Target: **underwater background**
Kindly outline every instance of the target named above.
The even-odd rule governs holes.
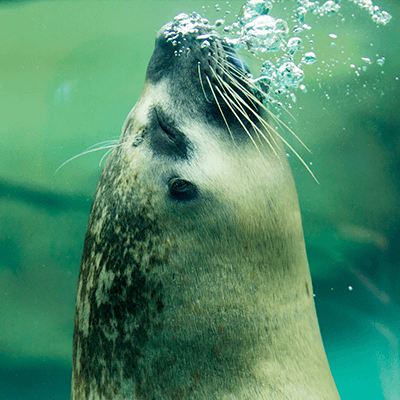
[[[97,143],[118,137],[124,120],[140,95],[157,31],[177,14],[196,10],[213,22],[229,9],[233,19],[245,0],[222,1],[218,12],[214,1],[0,1],[0,377],[0,400],[68,399],[70,395],[74,302],[82,248],[91,202],[101,170],[99,163],[106,150],[91,153],[73,160],[54,173],[62,163]],[[399,340],[400,336],[400,112],[400,1],[379,1],[379,5],[394,16],[387,26],[376,25],[366,12],[347,0],[341,0],[342,14],[312,20],[312,31],[317,62],[304,68],[307,91],[294,91],[297,101],[281,99],[290,113],[279,115],[313,152],[307,154],[286,131],[288,139],[311,168],[318,180],[318,185],[299,160],[288,150],[298,192],[320,326],[332,372],[342,399],[400,400]],[[285,0],[282,4],[289,14],[295,1]],[[362,69],[362,57],[370,57],[373,62]],[[338,36],[335,47],[330,46],[332,31]],[[245,54],[252,68],[258,62]],[[375,61],[385,56],[384,64]]]

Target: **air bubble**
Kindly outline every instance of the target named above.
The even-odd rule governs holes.
[[[320,16],[324,16],[325,15],[330,16],[334,14],[339,11],[340,7],[341,6],[333,1],[329,0],[328,0],[320,7],[314,11],[314,13],[318,13]]]
[[[383,58],[379,58],[377,61],[378,65],[383,66],[385,61],[385,57],[381,57]]]
[[[301,62],[307,65],[310,65],[316,62],[317,61],[317,57],[316,57],[315,53],[311,52],[308,52],[304,54],[301,60]]]
[[[292,62],[286,62],[280,66],[277,70],[277,76],[280,83],[285,87],[292,87],[297,88],[300,82],[304,77],[304,72]]]
[[[293,37],[289,39],[287,43],[287,46],[289,53],[293,55],[294,54],[297,52],[302,50],[303,48],[302,39],[297,37]]]

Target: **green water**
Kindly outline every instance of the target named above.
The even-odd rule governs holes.
[[[212,20],[222,15],[214,9],[215,1],[88,1],[0,2],[0,295],[0,398],[8,400],[37,399],[68,399],[70,390],[74,301],[80,258],[90,205],[101,169],[98,164],[104,152],[86,155],[71,162],[54,174],[60,164],[96,143],[118,137],[123,121],[139,96],[157,30],[178,13],[208,10],[204,16]],[[318,186],[293,154],[289,155],[298,189],[321,329],[332,371],[342,399],[400,399],[399,339],[400,273],[399,235],[400,209],[400,81],[395,78],[400,76],[399,3],[379,2],[394,17],[387,27],[377,27],[366,14],[349,2],[342,2],[342,7],[348,7],[345,21],[331,17],[313,22],[314,43],[320,61],[305,69],[308,93],[296,92],[297,100],[289,110],[294,117],[282,115],[311,150],[311,155],[295,145],[320,181]],[[349,64],[363,65],[360,57],[377,55],[386,57],[384,67],[374,63],[357,78]],[[337,47],[331,48],[328,33],[338,33]],[[239,11],[242,1],[230,1],[232,15]],[[334,63],[331,58],[340,61],[327,70],[326,64]]]

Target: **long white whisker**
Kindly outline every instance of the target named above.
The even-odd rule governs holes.
[[[229,102],[233,107],[237,108],[240,113],[247,119],[252,126],[253,129],[256,133],[259,138],[260,134],[262,138],[266,141],[273,152],[278,159],[280,159],[280,158],[274,147],[267,137],[265,135],[251,119],[246,112],[238,103],[231,99],[228,95],[226,96],[222,94],[218,87],[215,88],[220,91],[220,95],[224,98],[225,102]],[[253,114],[260,120],[263,118],[260,116],[252,110]],[[235,100],[238,100],[239,96],[234,92]],[[246,130],[249,136],[252,138],[252,137],[248,131]],[[255,143],[253,139],[253,143]],[[276,145],[277,145],[275,141],[274,141]]]
[[[216,86],[216,89],[225,101],[226,104],[234,115],[243,128],[246,132],[249,138],[250,138],[258,152],[262,155],[262,154],[256,143],[247,128],[237,114],[230,104],[229,101],[227,101],[226,97],[219,88],[220,87]]]
[[[97,146],[102,145],[108,145],[117,144],[118,140],[119,139],[110,139],[112,140],[108,140],[97,143],[88,147],[87,150],[89,150]]]
[[[309,167],[302,158],[288,142],[275,130],[274,131],[274,132],[288,147],[296,156],[299,160],[306,168],[316,182],[319,184],[319,182]],[[259,120],[267,130],[271,129],[270,125],[262,118],[260,116]],[[262,134],[263,137],[274,151],[275,155],[276,154],[275,150],[265,136],[265,135]],[[252,110],[249,106],[249,108],[253,113],[256,117],[258,114]],[[248,106],[245,101],[244,104]]]
[[[237,108],[241,113],[251,124],[261,143],[260,135],[268,144],[277,156],[278,156],[270,141],[251,119],[249,118],[248,114],[242,106],[241,103],[246,107],[255,115],[257,119],[261,120],[263,118],[259,114],[254,111],[241,97],[238,93],[234,91],[228,83],[227,83],[211,68],[213,73],[220,84],[224,90],[225,93],[227,93],[227,98],[235,108]],[[231,99],[226,91],[227,89],[230,93],[230,94],[236,101],[231,100]],[[271,138],[277,147],[277,144],[272,136]],[[273,130],[271,126],[267,131],[269,132],[270,129]]]
[[[272,144],[262,131],[252,122],[247,113],[244,109],[239,103],[243,104],[258,120],[263,122],[263,124],[269,134],[270,131],[275,132],[275,130],[254,110],[243,100],[241,96],[232,89],[229,84],[226,83],[221,77],[217,76],[218,81],[228,90],[238,103],[232,102],[233,106],[240,108],[241,112],[257,130],[256,132],[258,137],[261,136],[269,145],[275,152],[275,150],[272,145]],[[270,136],[275,145],[278,147],[278,145],[273,137],[270,133]]]
[[[276,132],[276,130],[271,126],[253,109],[249,105],[239,94],[232,89],[230,84],[226,83],[222,78],[218,77],[219,80],[224,87],[231,92],[231,93],[235,98],[237,100],[245,106],[255,116],[261,121],[268,132]],[[235,79],[231,79],[231,83],[247,97],[250,101],[254,95],[247,91],[247,94],[244,90],[243,86],[239,84]],[[275,145],[278,146],[272,134],[270,136]],[[222,66],[220,67],[224,69],[225,73],[227,73],[226,69]],[[263,138],[268,141],[268,139],[262,134]]]
[[[99,165],[100,167],[102,163],[106,156],[112,152],[114,148],[112,148],[106,152],[101,159],[99,163]]]
[[[232,139],[234,144],[235,144],[235,141],[231,131],[229,125],[221,108],[214,91],[212,87],[212,85],[207,75],[206,78],[212,93],[216,103],[222,116],[229,133]]]
[[[202,80],[200,66],[200,60],[198,63],[198,69],[199,79],[203,93],[207,102],[210,103],[210,101],[207,96],[205,92],[205,91]]]
[[[275,122],[282,126],[290,132],[301,144],[308,152],[312,153],[302,140],[282,121],[278,118],[261,102],[251,92],[241,85],[234,79],[232,79],[232,84],[238,88],[247,98],[251,99],[259,105],[269,115],[270,115]],[[242,74],[244,73],[240,73],[240,77],[246,80],[247,84],[255,90],[260,90]],[[214,58],[218,65],[223,69],[225,73],[230,74],[226,69],[218,60]],[[232,65],[232,69],[238,69]]]
[[[274,128],[274,132],[286,145],[296,156],[299,160],[305,167],[311,175],[315,181],[319,184],[318,180],[315,176],[312,171],[303,159],[288,142],[289,141],[285,140]],[[260,116],[259,120],[267,130],[271,129],[270,125],[262,118]],[[263,134],[264,139],[266,139],[268,143],[273,150],[276,155],[276,152],[264,135]],[[258,114],[254,112],[254,111],[250,109],[253,113],[253,114],[257,116]]]
[[[311,152],[308,148],[294,132],[285,124],[276,117],[271,111],[267,109],[265,105],[261,102],[247,89],[238,83],[220,62],[218,59],[214,58],[216,62],[223,70],[227,75],[231,77],[231,83],[236,87],[248,98],[253,100],[264,110],[276,121],[282,126],[283,125],[288,131],[292,133],[295,138],[311,153]],[[305,167],[311,175],[315,181],[319,184],[319,182],[309,167],[302,158],[288,142],[274,129],[275,134],[281,139],[296,156],[299,160]],[[257,90],[258,90],[255,85],[248,81],[248,79],[244,76],[242,72],[237,70],[237,75],[246,80],[250,87],[252,87]],[[270,125],[266,123],[265,119],[260,118],[259,120],[267,130],[271,129]],[[255,115],[259,115],[250,108],[246,102],[242,101],[253,113]],[[232,65],[232,69],[237,68]]]
[[[228,70],[225,66],[221,64],[221,62],[215,59],[215,60],[220,67],[225,73],[225,74],[231,78],[232,82],[235,82],[236,86],[238,87],[251,103],[255,106],[254,99],[255,98],[253,94],[249,91],[245,91],[243,86],[240,84],[236,78],[239,78],[240,80],[245,81],[249,86],[250,82],[248,76],[241,71],[235,66],[234,65],[230,65],[232,72]]]
[[[238,67],[234,65],[230,65],[230,67],[235,74],[234,75],[246,80],[249,86],[258,91],[260,91],[260,89],[250,80],[248,78]],[[291,129],[285,126],[296,138],[306,149],[310,152],[310,151],[301,140],[301,139],[297,137],[295,133],[290,130]],[[296,121],[296,119],[291,113],[288,109],[281,104],[282,109],[295,121]],[[282,123],[283,125],[283,122],[274,116],[278,123]],[[268,97],[270,97],[269,94]],[[273,115],[273,113],[270,114]]]
[[[54,174],[55,174],[65,165],[71,161],[81,156],[97,151],[105,149],[113,149],[117,146],[119,146],[120,145],[112,144],[114,145],[103,146],[98,148],[85,151],[79,154],[74,156],[67,160],[59,166],[56,170]]]

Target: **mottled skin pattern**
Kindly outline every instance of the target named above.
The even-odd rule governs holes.
[[[172,27],[168,26],[159,32],[141,97],[125,122],[120,141],[107,160],[95,194],[86,235],[77,292],[74,337],[72,400],[107,399],[167,400],[339,399],[321,341],[314,304],[296,191],[281,143],[272,131],[267,132],[256,117],[261,113],[257,104],[242,96],[249,118],[238,119],[215,89],[217,104],[206,78],[216,87],[218,83],[211,68],[233,86],[226,73],[231,62],[240,66],[237,56],[222,46],[219,39],[213,40],[211,48],[202,50],[196,36],[210,31],[206,28],[185,37],[182,55],[174,56],[176,48],[163,34]],[[256,148],[243,126],[256,137],[255,125],[262,130],[271,143],[258,139]],[[217,57],[225,67],[218,67],[212,57]]]

